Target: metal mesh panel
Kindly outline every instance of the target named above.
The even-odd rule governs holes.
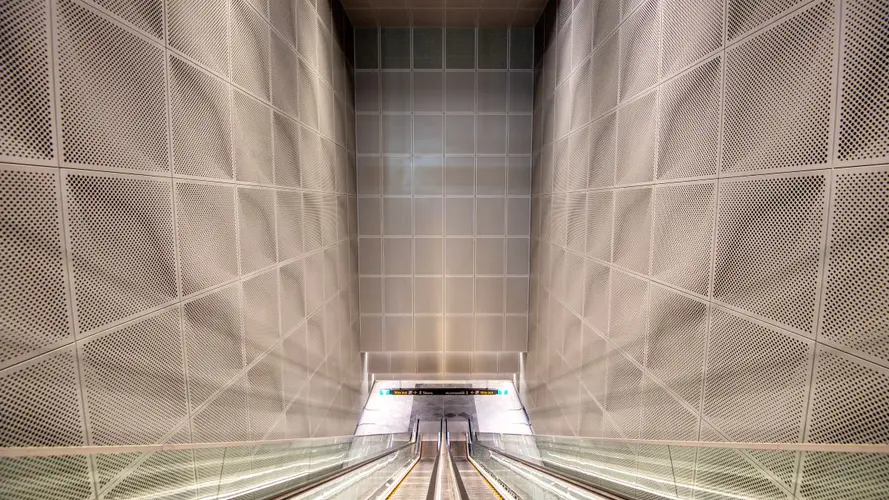
[[[229,87],[226,83],[211,76],[175,57],[170,57],[171,117],[171,131],[173,146],[173,162],[176,173],[194,176],[232,179],[233,175],[231,148],[231,135]]]
[[[611,282],[610,320],[609,337],[615,345],[641,364],[644,360],[645,338],[647,334],[648,308],[648,281],[620,272],[613,272]]]
[[[889,27],[889,5],[879,0],[857,0],[844,2],[842,68],[841,79],[838,157],[842,160],[877,159],[889,157],[889,80],[884,72],[874,71],[878,68],[885,68],[889,59],[889,41],[885,35]]]
[[[663,4],[663,34],[662,75],[670,75],[712,52],[722,47],[722,23],[724,2],[720,0],[665,0]]]
[[[278,251],[279,262],[302,255],[302,240],[302,193],[290,191],[277,191],[277,199]]]
[[[649,377],[644,377],[642,393],[643,393],[642,438],[647,439],[662,439],[695,440],[697,436],[698,417],[686,409],[665,390]],[[694,456],[694,449],[683,449],[678,447],[670,453],[676,453],[677,462],[683,458],[693,460]],[[681,472],[686,478],[676,477],[677,481],[683,479],[683,483],[690,484],[693,470],[682,470],[676,462],[675,472],[679,477]],[[664,472],[655,468],[654,472],[659,475]]]
[[[242,181],[271,184],[273,176],[272,167],[272,138],[271,109],[260,102],[234,88],[233,93],[233,127],[235,170],[237,179]]]
[[[231,32],[232,40],[231,44],[232,78],[233,82],[245,88],[256,96],[268,100],[270,79],[269,70],[269,62],[270,29],[261,16],[245,4],[245,0],[233,0],[231,7]]]
[[[278,286],[276,270],[272,270],[242,282],[243,294],[243,313],[246,359],[248,364],[267,351],[279,338]]]
[[[611,261],[611,242],[613,215],[613,192],[609,191],[587,193],[586,220],[586,252],[589,256],[606,261]]]
[[[256,271],[276,262],[275,211],[275,191],[268,189],[238,188],[238,194],[239,202],[240,254],[242,274]]]
[[[301,326],[284,339],[282,346],[284,369],[283,373],[285,405],[291,402],[307,387],[308,374],[307,370],[306,335],[306,329],[304,325]],[[288,409],[288,421],[291,415]]]
[[[700,451],[697,456],[696,465],[695,483],[699,488],[694,497],[715,500],[725,498],[726,494],[734,497],[772,499],[783,499],[789,496],[787,491],[781,488],[775,483],[768,479],[736,450],[712,448],[707,448]],[[702,426],[701,441],[724,441],[721,437],[706,424]]]
[[[301,186],[301,178],[299,164],[299,123],[275,112],[274,117],[274,159],[275,181],[278,185],[297,187]]]
[[[606,368],[605,357],[607,345],[603,337],[585,326],[583,330],[583,337],[581,345],[581,381],[586,391],[599,402],[604,402]],[[582,431],[583,435],[599,436],[601,432],[601,410],[594,404],[594,409],[598,414],[593,421],[586,424],[593,428],[587,428],[587,434]],[[581,400],[588,400],[582,389],[581,394]],[[581,416],[581,429],[585,427],[583,414]]]
[[[153,171],[168,171],[167,120],[163,49],[153,45],[70,0],[58,0],[59,30],[59,75],[61,94],[62,141],[65,161],[70,163]]]
[[[886,455],[872,454],[806,453],[803,459],[803,469],[798,490],[800,495],[807,499],[818,500],[826,500],[840,498],[854,498],[864,500],[878,500],[884,497],[889,488],[889,460]]]
[[[831,342],[875,358],[884,363],[889,362],[889,340],[886,335],[889,324],[889,271],[885,264],[889,250],[889,233],[886,229],[889,218],[889,169],[883,168],[860,171],[845,171],[837,174],[833,185],[831,223],[823,315],[820,335]]]
[[[814,394],[812,398],[809,423],[806,439],[810,442],[835,443],[885,443],[889,434],[889,421],[887,417],[889,406],[889,370],[879,367],[827,348],[819,347],[815,372]]]
[[[280,347],[276,347],[263,357],[248,373],[248,400],[250,431],[252,439],[272,439],[284,436],[267,436],[279,418],[283,416],[282,372]]]
[[[835,25],[833,0],[825,0],[778,25],[763,32],[728,52],[725,82],[725,143],[723,171],[735,172],[827,163],[831,108],[831,85],[833,73]]]
[[[568,142],[568,149],[567,154],[563,153],[563,157],[567,160],[568,168],[567,191],[580,191],[586,188],[588,181],[587,176],[589,168],[590,149],[589,132],[589,128],[585,127],[570,135],[567,140]]]
[[[728,0],[727,5],[727,38],[729,42],[747,33],[772,18],[788,10],[792,7],[806,2],[808,0]]]
[[[98,5],[104,8],[128,22],[145,31],[156,38],[163,39],[164,35],[163,20],[163,4],[162,0],[146,0],[138,2],[133,2],[126,0],[92,0]]]
[[[228,2],[197,0],[168,0],[166,4],[169,45],[174,48],[217,71],[229,75]]]
[[[294,328],[305,319],[306,310],[305,299],[306,292],[305,287],[305,277],[303,265],[303,261],[301,260],[280,267],[281,316],[282,331],[287,332]]]
[[[716,58],[667,83],[660,92],[659,131],[657,173],[657,179],[668,179],[714,175],[718,161],[721,68],[720,58]]]
[[[335,195],[328,195],[326,194],[321,196],[321,220],[321,233],[323,246],[328,246],[333,244],[337,241],[336,220],[336,199]]]
[[[322,247],[322,199],[320,194],[311,192],[304,193],[303,226],[303,243],[306,251],[312,251]]]
[[[617,165],[615,179],[615,183],[619,185],[651,181],[654,175],[656,159],[657,107],[657,92],[651,92],[645,96],[619,109],[617,113],[618,126]]]
[[[76,311],[79,331],[83,333],[169,302],[178,296],[177,287],[172,209],[171,182],[144,178],[66,173],[64,182],[68,240],[73,270]]]
[[[652,239],[652,276],[658,279],[701,295],[708,295],[709,289],[712,233],[715,202],[715,188],[714,183],[658,186],[655,191],[653,234]]]
[[[634,189],[617,190],[615,195],[613,257],[615,263],[637,272],[648,274],[649,268],[652,188],[638,188]]]
[[[312,130],[302,125],[300,129],[299,141],[300,147],[299,153],[301,174],[303,186],[308,189],[320,190],[322,187],[322,181],[325,164],[322,154],[323,155],[321,137]]]
[[[592,88],[596,90],[592,96],[591,116],[595,119],[614,107],[617,103],[618,98],[619,54],[619,37],[616,33],[599,46],[592,56],[592,68],[596,69],[592,74]]]
[[[611,187],[614,183],[616,164],[616,144],[615,140],[617,128],[616,121],[616,113],[612,113],[590,124],[589,128],[590,146],[590,164],[588,176],[588,188]]]
[[[0,459],[0,495],[4,498],[27,500],[74,500],[92,497],[92,481],[89,474],[88,457],[76,456],[60,457],[40,457],[6,458]]]
[[[75,446],[85,444],[84,426],[80,406],[80,398],[74,348],[70,346],[34,359],[0,373],[0,402],[3,408],[3,425],[0,429],[0,444],[5,447],[14,446]],[[30,462],[8,462],[2,461],[0,467],[0,477],[4,476],[7,468],[30,467]],[[41,466],[38,460],[33,466]]]
[[[131,498],[141,496],[160,496],[171,499],[186,499],[194,497],[195,481],[192,452],[188,450],[182,451],[168,451],[150,454],[134,469],[128,470],[121,480],[103,493],[103,498]]]
[[[607,390],[605,408],[610,419],[617,425],[621,435],[611,437],[624,437],[630,439],[638,439],[641,434],[641,394],[642,372],[618,351],[612,350],[608,353],[607,364],[607,374],[606,378]]]
[[[566,247],[575,252],[582,253],[585,251],[587,228],[586,221],[587,210],[586,205],[586,194],[582,192],[568,194],[566,200],[567,222],[567,228]]]
[[[273,33],[271,37],[271,58],[272,64],[271,69],[272,101],[275,106],[292,115],[297,117],[299,108],[298,103],[298,57],[296,51],[277,35]]]
[[[183,349],[179,328],[180,316],[178,306],[128,326],[91,338],[79,346],[91,443],[95,445],[136,444],[155,444],[187,416],[186,399],[186,383],[183,362]]]
[[[0,232],[0,265],[4,270],[0,279],[0,324],[4,325],[0,332],[0,367],[17,358],[70,338],[72,331],[67,302],[67,281],[62,248],[62,226],[57,173],[48,169],[0,169],[0,211],[3,222]]]
[[[649,0],[620,26],[620,99],[623,101],[655,83],[658,78],[659,46],[659,17],[657,0]]]
[[[765,327],[719,309],[713,309],[712,321],[706,367],[706,377],[703,412],[712,424],[732,439],[744,442],[798,442],[802,436],[803,416],[808,390],[808,377],[814,344],[782,332]]]
[[[237,285],[229,287],[184,304],[183,309],[182,329],[185,344],[188,378],[189,401],[192,409],[196,408],[238,374],[243,367],[243,342],[241,334],[240,295]]]
[[[713,296],[719,300],[811,334],[814,326],[815,302],[818,286],[824,227],[824,211],[827,178],[823,175],[787,176],[723,182],[720,186]]]
[[[607,266],[591,260],[586,260],[586,266],[584,288],[584,314],[588,322],[601,332],[605,333],[608,331],[609,315],[610,275],[610,270]]]
[[[292,0],[269,0],[270,17],[270,21],[272,25],[290,45],[296,45],[296,24],[297,4]]]
[[[49,17],[47,2],[40,0],[23,0],[12,2],[4,2],[0,9],[0,35],[4,46],[0,60],[0,64],[4,69],[4,77],[0,83],[0,137],[0,155],[37,160],[51,160],[54,156],[54,137],[52,117],[50,82],[49,36]]]
[[[318,35],[316,18],[315,13],[308,0],[294,0],[298,2],[298,23],[299,28],[297,31],[299,53],[310,63],[313,68],[317,68],[318,64],[317,46],[318,42]]]
[[[245,383],[243,376],[229,387],[192,418],[192,423],[195,442],[224,442],[248,440],[248,427]],[[199,485],[203,486],[201,495],[219,495],[243,489],[243,484],[233,480],[235,476],[244,475],[249,469],[251,464],[232,449],[195,450],[195,475]]]
[[[194,183],[176,182],[176,199],[179,251],[181,268],[182,292],[186,295],[208,288],[238,276],[235,203],[234,188],[227,186]]]
[[[699,408],[703,381],[703,360],[708,328],[708,308],[706,303],[686,297],[661,286],[651,286],[649,328],[646,340],[645,357],[645,367],[693,408]],[[680,439],[695,439],[695,436]]]

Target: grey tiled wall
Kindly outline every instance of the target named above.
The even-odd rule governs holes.
[[[356,125],[361,325],[361,350],[369,352],[370,372],[435,375],[517,373],[519,352],[526,350],[530,216],[530,163],[532,123],[532,29],[385,28],[356,30]]]
[[[550,3],[537,29],[531,269],[531,314],[525,396],[536,432],[626,438],[759,442],[884,443],[889,435],[889,322],[889,165],[888,76],[876,61],[885,61],[887,2],[874,0],[754,1],[741,0],[582,0]],[[811,498],[862,497],[842,492],[849,477],[873,477],[872,492],[888,490],[885,456],[863,464],[791,453],[751,454],[710,450],[691,457],[681,480],[704,490],[751,498],[786,498],[795,494]],[[711,471],[725,463],[746,476],[737,484]]]

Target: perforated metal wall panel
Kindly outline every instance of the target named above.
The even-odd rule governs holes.
[[[889,234],[886,105],[887,6],[875,0],[698,1],[676,0],[604,0],[593,2],[551,2],[538,24],[535,57],[528,354],[523,367],[526,405],[536,432],[602,437],[762,442],[885,443],[889,350],[887,346]],[[671,481],[679,478],[696,489],[662,491],[660,483],[627,476],[627,480],[678,498],[880,498],[889,483],[885,459],[826,453],[713,450],[663,458],[684,463],[679,469],[663,469],[656,458],[622,465]],[[592,46],[573,28],[592,24]],[[577,256],[584,260],[581,292],[576,290]],[[582,347],[579,366],[565,339]],[[578,212],[576,198],[586,193],[585,213]],[[585,231],[586,247],[579,248],[575,237]],[[577,293],[583,293],[583,311],[576,311]],[[585,189],[573,181],[586,177]]]
[[[0,89],[0,262],[0,331],[0,439],[2,446],[61,446],[236,441],[254,438],[346,434],[353,431],[359,397],[360,377],[357,337],[357,236],[354,157],[351,56],[342,50],[353,29],[340,8],[323,1],[303,3],[297,20],[294,2],[207,1],[25,0],[0,5],[4,76]],[[228,479],[247,470],[210,470],[221,455],[176,453],[0,460],[0,497],[14,499],[169,497],[171,487],[183,498],[227,493],[194,486],[222,473]],[[306,385],[306,287],[319,292],[310,305],[329,317],[312,330],[325,340],[313,367],[325,366],[324,382],[312,402],[318,425],[308,427],[308,391],[290,392],[285,406],[282,388]],[[310,65],[295,49],[295,33],[312,33],[322,51],[312,55]],[[314,116],[300,122],[299,88],[313,91]],[[308,180],[315,215],[311,232],[305,229],[303,176]],[[312,235],[317,266],[305,273],[303,238]],[[310,156],[301,155],[300,130],[311,137]],[[324,75],[317,74],[318,56],[325,58]],[[337,417],[320,426],[332,407]]]
[[[72,338],[73,326],[66,297],[68,287],[63,245],[59,179],[56,170],[24,167],[2,166],[0,170],[0,210],[3,214],[4,225],[0,238],[3,242],[0,252],[0,264],[5,270],[0,281],[0,320],[5,325],[0,336],[0,366],[5,366],[16,360],[24,359]]]
[[[163,49],[74,0],[57,0],[55,7],[57,21],[60,97],[63,157],[65,163],[147,171],[169,171],[169,161],[167,131],[166,88]]]
[[[124,444],[153,444],[166,437],[187,414],[185,377],[183,361],[183,347],[180,332],[180,312],[177,306],[117,329],[91,337],[78,345],[83,369],[85,396],[91,442],[98,445]],[[128,398],[120,398],[119,394],[127,394]]]
[[[236,203],[235,190],[228,186],[191,182],[175,182],[180,269],[183,295],[189,295],[232,279],[238,276],[237,244]]]
[[[86,333],[173,301],[178,297],[176,254],[172,210],[172,187],[169,179],[84,173],[75,171],[64,173],[63,183],[67,241],[72,263],[75,312],[79,333]]]
[[[171,129],[174,168],[177,173],[190,176],[232,178],[233,174],[232,166],[230,89],[224,81],[213,77],[178,58],[170,56]]]
[[[52,89],[50,85],[50,48],[49,43],[50,15],[47,2],[40,0],[5,3],[0,10],[0,24],[5,47],[0,60],[6,74],[0,86],[0,112],[4,118],[0,127],[0,159],[8,157],[34,161],[55,159],[54,125],[52,107]]]

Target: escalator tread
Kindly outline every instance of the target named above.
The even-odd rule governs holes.
[[[465,488],[470,500],[480,500],[497,499],[501,498],[487,481],[475,468],[469,461],[463,458],[455,458],[455,463]]]

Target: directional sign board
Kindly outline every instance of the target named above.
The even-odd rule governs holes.
[[[504,389],[489,389],[459,388],[433,388],[425,388],[417,389],[413,388],[407,389],[384,389],[380,390],[380,395],[385,396],[391,395],[394,396],[477,396],[500,395],[508,395],[508,390]]]

